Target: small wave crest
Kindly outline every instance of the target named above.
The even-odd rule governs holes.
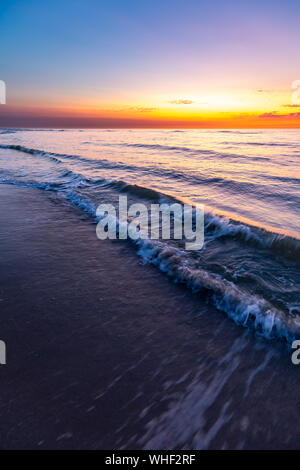
[[[247,243],[250,245],[266,249],[267,248],[285,257],[300,260],[300,240],[289,235],[274,232],[270,229],[266,229],[262,227],[249,225],[234,220],[224,216],[220,216],[210,211],[206,213],[205,228],[208,241],[215,240],[219,238],[234,238]]]

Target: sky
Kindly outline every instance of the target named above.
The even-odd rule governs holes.
[[[300,2],[293,0],[227,0],[152,0],[148,2],[140,0],[42,0],[0,0],[0,80],[6,81],[6,105],[0,105],[0,127],[150,127],[154,128],[300,127],[300,93],[292,84],[300,89]]]

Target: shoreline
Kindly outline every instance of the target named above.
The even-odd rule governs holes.
[[[299,448],[300,427],[295,412],[298,404],[299,369],[291,364],[289,355],[282,353],[282,346],[262,339],[239,327],[182,286],[174,284],[154,267],[144,265],[128,242],[98,241],[95,231],[96,226],[87,214],[72,206],[58,194],[38,190],[0,184],[0,227],[1,261],[0,287],[1,337],[7,344],[7,365],[0,366],[1,382],[0,413],[0,447],[4,449],[78,449],[249,448]]]

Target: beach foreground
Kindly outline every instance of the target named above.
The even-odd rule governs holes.
[[[0,421],[0,442],[3,449],[98,449],[122,449],[281,448],[298,448],[300,436],[299,397],[298,393],[300,368],[291,363],[290,354],[285,345],[268,341],[240,327],[185,288],[174,284],[152,266],[143,265],[134,248],[127,242],[97,241],[93,220],[58,194],[0,184],[0,232],[1,254],[0,286],[1,338],[7,344],[7,364],[1,366]]]

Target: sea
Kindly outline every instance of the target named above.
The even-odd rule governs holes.
[[[171,240],[128,240],[144,263],[151,264],[177,284],[185,287],[211,305],[241,328],[246,328],[264,340],[286,343],[288,348],[300,334],[300,129],[276,130],[244,129],[190,130],[44,129],[0,129],[0,183],[38,188],[42,191],[57,192],[72,205],[88,213],[96,222],[96,209],[100,203],[117,204],[119,196],[126,194],[130,203],[141,202],[149,206],[153,203],[171,204],[175,202],[204,205],[204,248],[194,251],[186,250],[183,242]]]

